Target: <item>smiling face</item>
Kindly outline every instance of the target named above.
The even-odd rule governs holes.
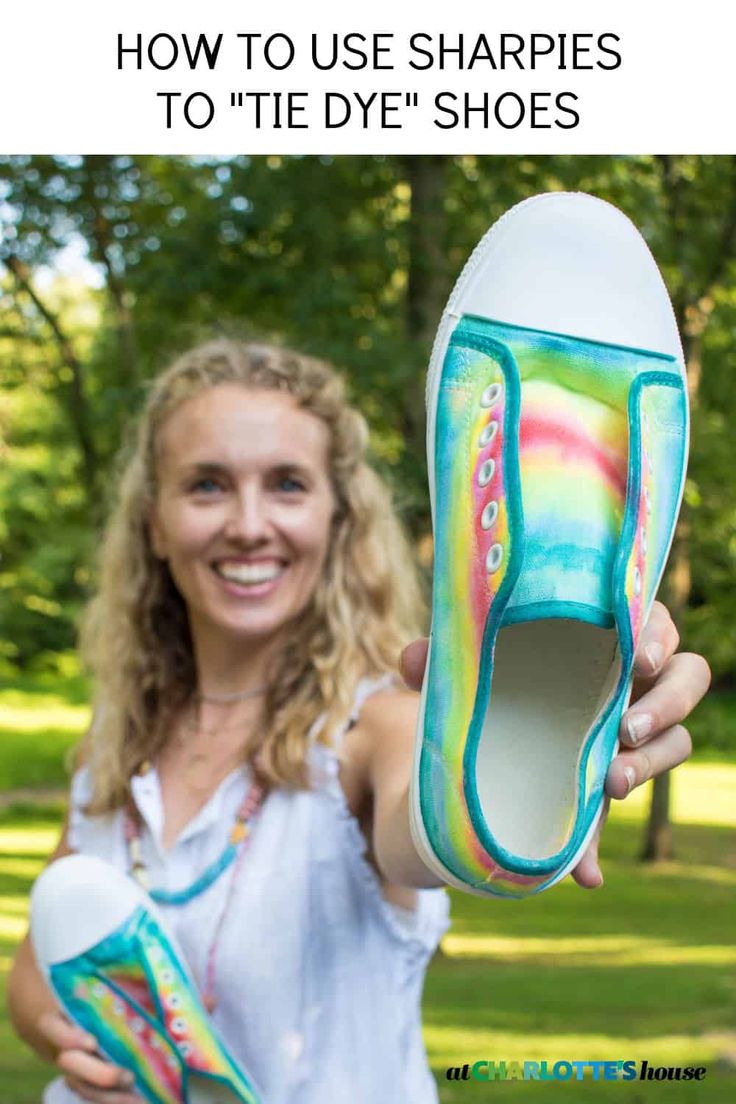
[[[329,433],[325,424],[313,414],[298,407],[291,394],[225,382],[184,401],[166,420],[158,436],[158,495],[149,520],[153,551],[168,562],[170,572],[187,606],[194,641],[225,637],[254,642],[274,638],[307,607],[321,576],[328,549],[335,499],[328,472]]]

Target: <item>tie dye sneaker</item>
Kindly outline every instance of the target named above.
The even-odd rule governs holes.
[[[56,860],[39,876],[31,894],[31,936],[38,963],[70,1019],[95,1037],[103,1053],[117,1065],[134,1073],[136,1090],[153,1104],[258,1104],[255,1088],[228,1054],[209,1021],[181,956],[150,899],[133,881],[107,863],[89,856],[73,855]]]
[[[410,806],[413,841],[424,862],[448,883],[474,894],[521,898],[559,882],[578,862],[592,837],[603,806],[605,776],[618,745],[619,726],[630,695],[634,654],[665,567],[684,486],[688,441],[687,393],[682,350],[667,291],[650,252],[633,224],[613,206],[583,193],[537,196],[514,207],[482,238],[451,294],[437,334],[427,381],[428,461],[435,548],[432,624],[416,739]]]

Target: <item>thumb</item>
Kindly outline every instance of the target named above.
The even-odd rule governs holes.
[[[600,840],[603,827],[608,814],[610,799],[606,798],[604,808],[589,845],[577,865],[571,873],[572,878],[581,888],[592,889],[601,887],[604,883],[603,875],[598,862]]]
[[[73,1049],[80,1049],[92,1052],[96,1051],[98,1044],[94,1036],[69,1020],[60,1011],[52,1010],[43,1013],[38,1022],[39,1029],[52,1044],[60,1050]]]
[[[408,645],[401,654],[399,662],[399,670],[404,681],[410,690],[421,690],[426,664],[429,644],[428,638],[419,638]]]

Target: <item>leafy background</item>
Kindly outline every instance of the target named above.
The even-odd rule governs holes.
[[[260,158],[80,157],[0,157],[0,213],[4,225],[0,261],[0,612],[3,662],[19,669],[49,663],[75,645],[75,620],[90,586],[91,556],[109,496],[112,466],[126,424],[142,399],[146,382],[176,352],[205,333],[231,331],[283,342],[329,359],[347,372],[353,397],[373,425],[375,458],[393,482],[400,506],[421,549],[430,530],[424,451],[423,375],[433,331],[450,287],[477,238],[509,205],[535,192],[559,188],[590,191],[616,203],[640,226],[663,270],[684,336],[694,410],[691,464],[678,546],[665,589],[688,647],[706,653],[721,689],[733,689],[736,668],[734,565],[736,554],[732,362],[735,326],[736,159],[723,157],[258,157]],[[84,253],[93,267],[87,280],[63,276],[65,256]]]

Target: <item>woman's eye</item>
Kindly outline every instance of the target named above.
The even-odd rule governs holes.
[[[299,480],[290,476],[284,476],[279,481],[279,487],[282,489],[301,491],[305,490],[304,484]]]
[[[206,477],[199,480],[191,486],[191,490],[196,493],[203,493],[208,494],[221,489],[221,484],[213,478]]]

